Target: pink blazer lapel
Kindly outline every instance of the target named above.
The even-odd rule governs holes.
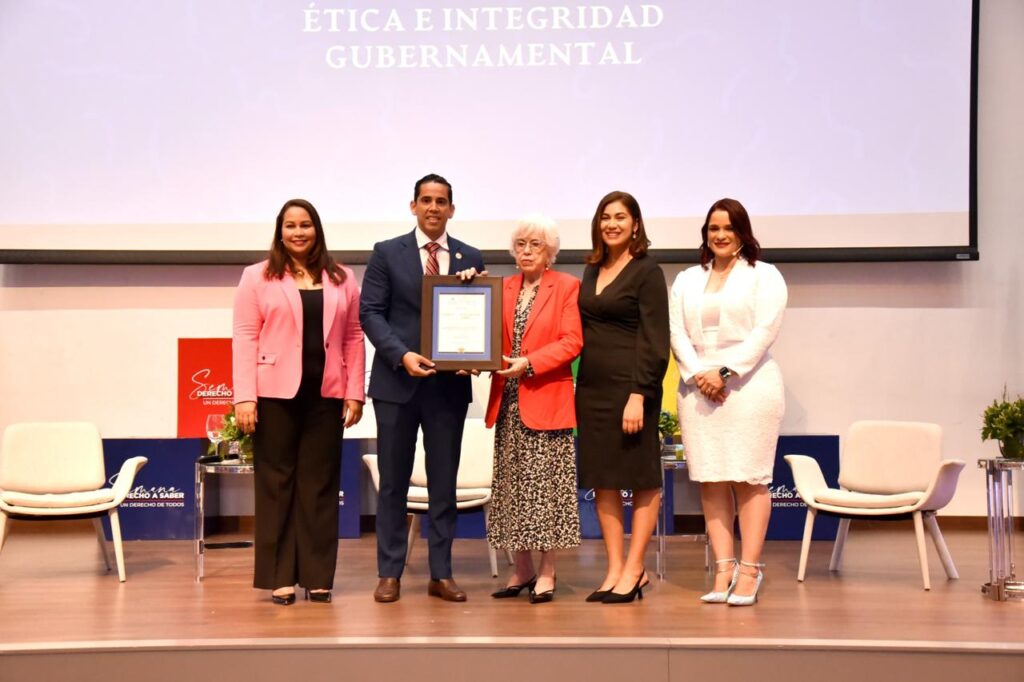
[[[323,286],[324,313],[323,322],[324,337],[325,341],[329,336],[336,316],[339,298],[339,287],[331,281],[324,271],[322,280]]]
[[[301,298],[298,289],[290,275],[286,274],[279,280],[275,280],[286,299],[292,312],[296,328],[301,334],[303,327],[302,322],[303,318]]]

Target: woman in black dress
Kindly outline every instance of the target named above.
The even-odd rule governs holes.
[[[660,450],[657,427],[662,397],[662,381],[667,368],[670,340],[666,281],[661,268],[647,253],[648,243],[638,202],[630,194],[616,191],[603,197],[592,220],[593,252],[588,256],[579,298],[584,338],[576,395],[580,458],[580,487],[595,489],[598,515],[608,559],[608,569],[603,583],[586,601],[620,604],[642,596],[642,588],[650,582],[644,568],[644,552],[656,526],[661,491]],[[628,555],[624,555],[624,518],[621,489],[633,492],[632,540]]]

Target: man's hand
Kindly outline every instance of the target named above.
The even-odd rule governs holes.
[[[474,266],[468,269],[456,272],[456,276],[461,280],[465,282],[471,281],[475,277],[479,276],[483,277],[488,275],[488,271],[477,272]]]
[[[405,370],[410,376],[419,377],[424,377],[436,374],[435,364],[427,358],[415,352],[409,351],[403,355],[401,362]]]

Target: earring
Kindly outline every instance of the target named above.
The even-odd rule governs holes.
[[[633,231],[632,235],[632,239],[637,239],[638,233],[638,231]]]

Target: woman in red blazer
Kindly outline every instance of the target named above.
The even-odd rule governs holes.
[[[340,445],[344,428],[360,420],[364,398],[365,349],[359,318],[359,293],[352,271],[337,264],[328,252],[320,217],[310,202],[295,198],[285,203],[277,217],[275,232],[268,259],[244,269],[234,303],[233,372],[235,409],[239,426],[247,433],[254,433],[255,499],[255,588],[272,589],[272,602],[285,605],[295,602],[295,583],[303,585],[310,601],[330,602],[337,557],[337,501],[340,479]]]
[[[493,498],[487,536],[492,546],[515,553],[515,569],[505,588],[492,594],[496,599],[514,597],[527,587],[531,603],[551,602],[555,588],[554,550],[578,546],[580,539],[573,430],[575,426],[574,393],[571,363],[582,347],[582,331],[577,302],[580,281],[571,276],[551,270],[560,244],[554,222],[540,215],[521,219],[512,236],[511,250],[521,274],[505,278],[503,296],[503,355],[508,367],[493,374],[486,419],[488,426],[496,424]],[[539,572],[535,570],[531,550],[541,551]]]

